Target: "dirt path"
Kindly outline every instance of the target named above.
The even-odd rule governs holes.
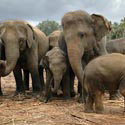
[[[35,99],[36,98],[26,99],[22,101],[16,101],[12,100],[12,96],[14,92],[15,88],[15,82],[13,78],[12,73],[11,75],[7,77],[2,79],[2,88],[5,96],[1,97],[0,98],[0,125],[125,125],[125,115],[123,115],[123,97],[118,100],[114,101],[110,101],[106,98],[104,101],[105,108],[105,112],[104,114],[86,113],[83,112],[84,108],[84,105],[79,103],[74,99],[66,101],[62,100],[54,100],[46,104]]]

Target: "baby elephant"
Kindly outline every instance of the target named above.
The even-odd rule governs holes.
[[[47,102],[50,97],[51,90],[54,94],[58,93],[58,92],[60,85],[60,84],[63,79],[67,68],[65,56],[64,52],[58,47],[54,47],[52,50],[48,51],[44,58],[42,59],[40,64],[46,69],[46,80],[45,95],[45,102]],[[54,89],[52,86],[53,80],[54,82]]]
[[[124,96],[124,104],[125,102],[125,55],[124,55],[117,53],[111,53],[113,54],[109,54],[102,56],[101,56],[93,60],[85,67],[83,81],[83,87],[87,93],[87,96],[85,106],[85,112],[93,112],[93,106],[95,103],[95,112],[98,113],[103,113],[104,109],[102,101],[104,93],[105,90],[114,91],[119,89],[120,93]]]

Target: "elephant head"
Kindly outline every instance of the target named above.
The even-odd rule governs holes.
[[[35,38],[34,32],[32,28],[27,22],[21,21],[7,21],[0,24],[0,38],[2,41],[5,48],[6,64],[5,62],[6,66],[4,67],[6,67],[4,72],[3,72],[2,76],[6,76],[7,75],[14,69],[18,59],[19,59],[20,55],[20,53],[24,51],[28,48],[31,48],[32,46],[32,44]],[[0,67],[0,71],[2,68],[3,67]]]
[[[66,63],[65,55],[63,51],[58,48],[60,47],[54,47],[53,49],[47,52],[46,56],[42,59],[41,63],[43,67],[49,70],[54,80],[54,88],[52,89],[53,93],[57,93],[58,88],[59,89],[61,81],[62,80],[67,68]]]
[[[58,47],[58,43],[59,37],[61,33],[61,31],[57,30],[53,32],[48,36],[50,49],[52,49],[54,47]]]
[[[106,47],[107,40],[105,35],[101,40],[99,43],[98,41],[96,45],[93,49],[93,50],[95,54],[96,57],[99,56],[103,55],[108,54]]]
[[[64,34],[64,35],[66,42],[67,49],[69,60],[69,61],[74,72],[81,84],[83,83],[83,74],[82,61],[82,57],[84,54],[84,52],[92,50],[97,43],[97,42],[101,41],[101,40],[110,30],[109,22],[103,16],[94,14],[90,15],[87,12],[83,11],[82,11],[78,10],[80,11],[69,12],[64,15],[62,19],[62,23]]]

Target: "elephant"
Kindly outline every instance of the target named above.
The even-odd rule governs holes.
[[[92,60],[85,68],[84,70],[83,83],[83,87],[85,91],[86,91],[88,96],[86,98],[85,108],[85,112],[94,112],[93,106],[95,103],[95,112],[98,113],[103,113],[104,111],[104,109],[102,101],[105,90],[114,91],[119,89],[120,92],[124,97],[125,98],[125,61],[125,55],[118,53],[111,53],[113,54],[109,54],[98,57],[97,58]]]
[[[106,36],[105,37],[104,36],[100,42],[99,41],[96,47],[92,49],[94,50],[86,52],[85,53],[83,57],[83,62],[84,66],[83,67],[85,67],[85,65],[86,65],[93,59],[99,56],[107,54],[111,52],[112,51],[107,50],[107,46],[111,45],[110,46],[111,50],[113,48],[112,44],[108,44],[110,43],[110,41],[107,41]],[[110,100],[114,100],[119,98],[119,92],[117,91],[110,91],[109,94],[109,98]],[[80,89],[81,87],[79,82],[78,86],[79,84],[78,89],[80,92],[81,90]],[[111,40],[112,43],[114,41],[115,43],[116,40]],[[115,50],[114,52],[116,52]]]
[[[59,43],[59,47],[66,53],[66,56],[67,62],[70,68],[69,67],[68,73],[70,77],[70,82],[68,83],[72,84],[73,79],[74,75],[74,73],[79,81],[80,81],[82,87],[83,79],[83,72],[84,68],[82,66],[82,59],[86,51],[87,52],[93,50],[101,40],[111,29],[110,25],[107,19],[105,18],[101,15],[93,14],[91,15],[86,12],[81,10],[76,10],[78,11],[69,12],[64,15],[62,19],[63,34],[64,38],[62,36],[62,41],[60,37]],[[68,91],[74,90],[73,89],[73,85],[68,85],[71,86],[71,90]]]
[[[124,48],[125,44],[125,38],[118,38],[120,39],[115,39],[107,41],[106,44],[106,49],[108,53],[118,53],[125,54],[125,46]],[[110,95],[110,99],[113,100],[118,98],[119,96],[119,92],[117,91],[115,92],[111,92]]]
[[[29,72],[27,70],[23,70],[24,78],[24,80],[25,90],[29,90]],[[5,48],[1,40],[0,41],[0,59],[2,60],[6,60],[5,53]],[[0,96],[4,95],[3,94],[1,86],[1,77],[0,79]],[[1,72],[3,72],[5,70],[5,66],[3,66],[3,68]]]
[[[118,53],[125,54],[125,38],[118,38],[120,39],[116,39],[107,41],[106,46],[106,50],[107,48],[108,53]]]
[[[0,60],[0,76],[4,77],[8,75],[11,71],[13,71],[16,83],[16,93],[25,93],[24,84],[22,77],[22,74],[21,69],[23,69],[29,71],[31,74],[33,90],[33,92],[40,92],[43,90],[44,86],[44,82],[43,77],[39,71],[39,64],[41,59],[46,53],[49,49],[49,43],[47,38],[43,32],[42,32],[37,28],[32,26],[28,23],[26,21],[14,20],[11,20],[7,21],[0,23],[0,38],[2,41],[5,48],[5,53],[6,61],[4,61]],[[3,70],[3,65],[5,65],[5,68],[4,72],[1,72],[2,68]],[[41,80],[40,78],[41,76]]]
[[[63,93],[65,96],[65,86],[66,86],[65,84],[61,85],[61,80],[62,81],[66,78],[65,75],[65,74],[67,67],[66,61],[65,54],[59,47],[54,47],[54,48],[47,52],[46,54],[41,61],[40,64],[41,65],[46,69],[46,79],[45,94],[45,102],[48,102],[49,99],[51,94],[51,89],[52,91],[52,93],[57,94],[60,87],[61,86],[62,86]],[[54,88],[52,87],[52,83],[54,80]]]
[[[59,37],[61,33],[61,31],[59,30],[55,30],[57,31],[52,32],[48,37],[50,49],[52,49],[54,47],[58,47],[58,43]]]

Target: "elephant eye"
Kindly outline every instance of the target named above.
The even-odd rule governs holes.
[[[85,33],[83,32],[78,32],[78,36],[82,39],[85,35]]]

